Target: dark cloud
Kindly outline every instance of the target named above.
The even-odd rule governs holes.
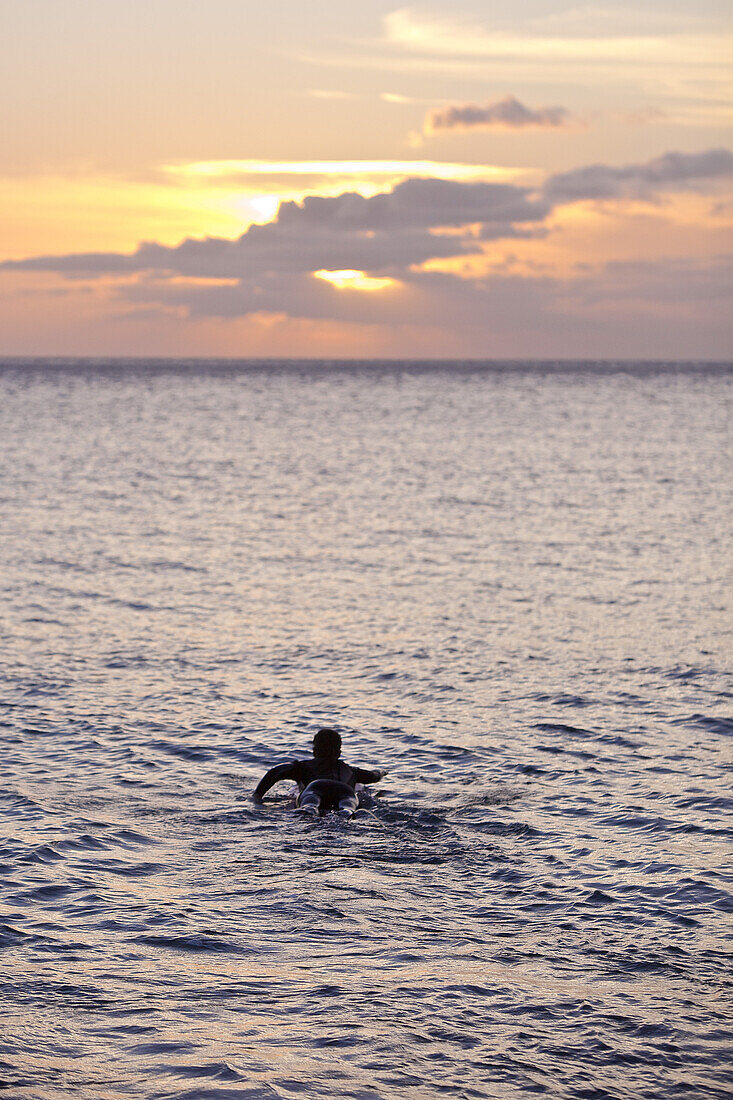
[[[646,163],[615,167],[600,164],[589,166],[552,176],[545,183],[543,194],[552,205],[588,199],[649,198],[661,191],[733,175],[733,153],[726,149],[720,148],[696,154],[669,152]]]
[[[341,229],[376,231],[409,228],[424,229],[461,226],[471,223],[499,222],[506,223],[536,221],[545,217],[547,207],[530,198],[530,189],[510,184],[476,183],[437,179],[411,178],[398,183],[392,190],[366,198],[353,192],[333,197],[309,196],[300,204],[293,202],[283,203],[278,210],[277,223],[289,228],[307,226],[333,226]]]
[[[471,104],[451,105],[429,111],[424,121],[424,133],[431,134],[453,130],[480,129],[493,129],[559,128],[569,125],[571,121],[571,114],[563,107],[528,108],[514,97],[510,95],[496,102],[483,105]]]
[[[611,261],[604,266],[603,270],[577,282],[575,293],[579,301],[586,304],[619,301],[642,303],[653,303],[658,307],[673,303],[684,308],[709,306],[725,315],[730,299],[730,287],[733,282],[733,257],[723,255],[710,260],[680,258],[661,261],[644,260],[630,261]]]
[[[259,313],[285,313],[292,318],[364,324],[429,325],[444,317],[452,325],[487,325],[510,314],[519,319],[525,309],[546,309],[560,286],[549,279],[506,275],[490,277],[480,281],[467,281],[445,272],[407,272],[392,290],[369,293],[338,289],[324,280],[303,274],[261,280],[257,287],[244,283],[234,286],[184,285],[155,280],[125,286],[120,293],[125,300],[148,305],[155,303],[164,308],[183,307],[190,316],[232,318]]]
[[[104,274],[123,274],[140,270],[135,261],[136,254],[100,253],[77,253],[65,255],[50,255],[34,257],[16,261],[5,261],[0,263],[0,270],[17,270],[53,272],[70,276],[94,276]]]
[[[123,296],[141,306],[157,306],[162,312],[175,307],[194,317],[235,318],[258,313],[284,313],[293,319],[379,326],[445,327],[481,355],[489,348],[523,346],[526,354],[567,356],[609,354],[673,358],[700,355],[701,339],[711,357],[727,355],[730,333],[724,290],[730,285],[731,261],[721,258],[710,262],[687,260],[613,262],[590,271],[580,270],[570,277],[498,271],[471,282],[444,272],[409,272],[392,292],[366,293],[339,290],[324,281],[303,274],[265,280],[260,286],[190,286],[153,280],[121,288]]]
[[[696,302],[718,299],[705,268],[685,270],[668,263],[657,267],[608,267],[601,278],[589,271],[568,282],[543,276],[500,272],[482,279],[414,270],[429,260],[467,257],[480,253],[484,241],[541,236],[547,232],[546,218],[555,206],[581,199],[644,197],[713,181],[733,171],[733,154],[721,149],[699,154],[669,153],[643,164],[620,167],[597,165],[552,176],[539,193],[513,184],[459,182],[434,179],[407,179],[390,190],[366,198],[350,191],[333,197],[308,196],[302,203],[282,202],[273,222],[252,226],[235,241],[219,238],[189,239],[174,248],[147,241],[132,254],[100,253],[37,257],[0,264],[0,269],[55,272],[69,279],[135,276],[117,283],[115,293],[140,307],[179,308],[194,316],[233,317],[270,313],[302,318],[378,324],[432,324],[439,314],[457,325],[507,324],[510,317],[522,324],[531,311],[555,321],[570,300],[578,311],[599,309],[605,302],[625,300],[626,288],[635,288],[628,301],[668,303],[678,287],[691,285]],[[395,278],[397,286],[375,293],[340,290],[312,274],[320,270],[351,269]],[[231,280],[225,285],[205,280]]]
[[[250,279],[269,273],[285,274],[318,270],[356,269],[374,274],[403,270],[431,259],[474,253],[479,250],[478,240],[462,235],[436,235],[427,230],[398,230],[391,232],[359,232],[332,226],[306,226],[290,231],[283,223],[252,226],[242,237],[233,241],[221,238],[189,239],[174,247],[144,242],[133,254],[93,253],[38,257],[0,264],[0,270],[29,270],[54,272],[70,277],[84,278],[152,272],[191,277],[219,279],[223,278]],[[510,237],[514,235],[513,227],[509,224],[504,232]]]
[[[545,218],[555,206],[584,199],[649,198],[664,191],[705,184],[733,173],[733,154],[724,148],[696,154],[669,153],[642,164],[623,166],[594,165],[551,176],[539,193],[513,184],[451,181],[440,179],[406,179],[391,190],[367,197],[349,191],[333,197],[308,196],[301,202],[282,202],[273,221],[251,227],[236,240],[219,238],[189,239],[174,248],[146,241],[133,254],[91,253],[36,257],[0,264],[0,269],[55,272],[72,278],[145,273],[162,273],[203,278],[231,278],[255,282],[270,273],[306,273],[321,269],[355,269],[374,274],[400,274],[429,260],[476,254],[481,241],[543,235]]]
[[[46,256],[2,264],[6,269],[44,270],[79,277],[140,272],[159,272],[203,278],[257,278],[270,272],[309,272],[320,269],[354,269],[375,274],[401,272],[430,260],[476,253],[480,249],[479,238],[468,233],[438,234],[435,229],[454,229],[477,224],[482,227],[483,239],[527,235],[523,226],[541,223],[547,212],[547,204],[532,197],[528,188],[508,184],[472,183],[434,179],[407,179],[391,190],[368,198],[349,192],[333,197],[307,196],[302,203],[282,202],[272,223],[251,226],[237,241],[219,238],[189,239],[174,248],[145,242],[131,256],[114,253],[88,253],[58,257]]]

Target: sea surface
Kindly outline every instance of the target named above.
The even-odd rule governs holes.
[[[626,363],[401,363],[4,360],[0,365],[0,540],[3,632],[0,684],[0,1096],[21,1100],[223,1100],[489,1098],[721,1098],[730,1096],[733,916],[733,695],[730,599],[733,369],[718,365]],[[321,725],[340,729],[348,763],[389,769],[352,820],[301,820],[288,783],[275,787],[262,808],[247,797],[271,765],[306,754]]]

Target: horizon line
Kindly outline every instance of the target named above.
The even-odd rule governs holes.
[[[0,353],[0,367],[14,363],[40,364],[64,366],[82,363],[92,363],[113,365],[122,364],[267,364],[304,364],[325,366],[343,364],[434,364],[438,365],[461,364],[575,365],[582,364],[604,365],[623,364],[670,366],[713,366],[733,368],[733,359],[722,359],[688,356],[679,358],[634,356],[553,356],[545,357],[523,356],[516,357],[498,356],[479,357],[441,356],[382,356],[376,357],[344,356],[208,356],[204,355],[190,356],[136,354],[132,355],[73,355]]]

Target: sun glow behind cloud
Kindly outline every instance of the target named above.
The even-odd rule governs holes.
[[[378,277],[370,276],[362,271],[347,269],[349,270],[320,270],[313,272],[314,277],[326,282],[340,290],[369,291],[367,292],[386,290],[399,285],[397,281],[388,277]]]
[[[536,182],[540,173],[525,169],[479,164],[425,160],[346,160],[282,161],[249,159],[188,162],[153,167],[142,177],[79,173],[0,177],[0,200],[5,214],[0,241],[0,261],[45,252],[133,248],[139,241],[152,239],[171,246],[187,237],[223,236],[235,239],[251,224],[272,221],[282,201],[299,201],[311,194],[330,196],[349,190],[368,197],[406,178],[432,178],[473,182]]]
[[[467,163],[424,159],[287,161],[240,159],[228,159],[163,165],[159,171],[175,186],[194,186],[230,188],[236,184],[249,192],[262,192],[263,182],[283,198],[298,198],[308,193],[334,194],[348,187],[366,196],[376,193],[388,185],[404,178],[432,178],[470,182],[513,182],[538,178],[539,173],[530,169],[484,163]]]

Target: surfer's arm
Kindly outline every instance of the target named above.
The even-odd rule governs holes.
[[[352,768],[353,778],[353,782],[367,785],[379,782],[386,774],[386,770],[370,770],[358,768]]]
[[[274,785],[281,780],[297,780],[297,763],[293,762],[274,766],[263,776],[252,795],[253,802],[261,802],[265,793]]]

